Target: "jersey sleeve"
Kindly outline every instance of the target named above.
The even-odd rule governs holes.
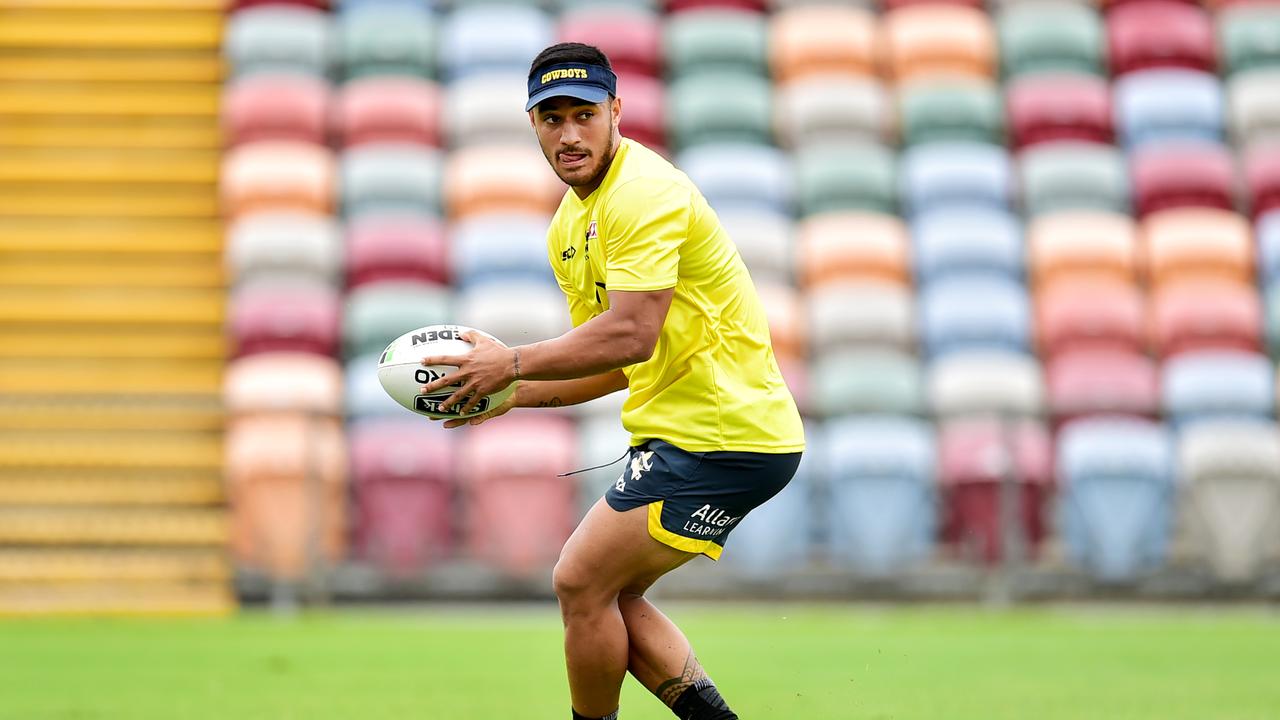
[[[690,191],[678,183],[655,179],[635,179],[621,186],[613,193],[602,217],[601,239],[606,251],[606,285],[609,290],[647,291],[671,288],[676,286],[681,247],[688,235],[691,207]]]

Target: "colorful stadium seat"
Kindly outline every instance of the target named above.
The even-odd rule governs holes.
[[[437,84],[424,79],[402,76],[370,76],[348,81],[337,95],[334,111],[334,123],[344,145],[349,146],[367,143],[413,143],[437,146],[441,144],[441,94]]]
[[[997,31],[999,35],[1001,60],[1005,76],[1011,78],[1030,73],[1063,71],[1101,74],[1103,70],[1103,27],[1096,10],[1084,3],[1066,2],[1004,3],[997,16]]]
[[[1255,218],[1280,207],[1280,142],[1276,142],[1248,147],[1241,153],[1244,167],[1244,180],[1249,200],[1250,211]]]
[[[1276,547],[1277,510],[1280,506],[1280,433],[1272,420],[1218,420],[1199,423],[1184,430],[1178,440],[1179,469],[1192,505],[1199,543],[1218,579],[1237,583],[1257,580]]]
[[[903,144],[911,145],[925,142],[964,141],[1001,143],[1004,139],[1003,103],[995,85],[987,79],[962,77],[952,78],[923,77],[898,84],[898,101]]]
[[[664,59],[662,49],[662,25],[657,15],[650,10],[626,5],[604,4],[565,10],[559,17],[558,39],[563,42],[582,42],[594,45],[602,50],[610,60],[611,68],[618,74],[638,74],[657,78],[662,75]]]
[[[952,420],[942,423],[938,430],[938,476],[942,505],[942,539],[954,545],[962,558],[972,558],[987,565],[995,565],[1010,553],[1012,539],[1007,536],[1009,529],[1017,533],[1023,559],[1035,558],[1048,530],[1045,514],[1052,490],[1051,442],[1043,426],[1035,421],[1003,422],[984,418]],[[1010,517],[1014,518],[1013,528],[1006,528],[1002,511],[1007,500],[1014,504]]]
[[[670,84],[668,93],[669,111],[667,134],[671,144],[677,150],[708,142],[725,142],[770,143],[772,136],[772,88],[769,81],[760,76],[741,72],[707,71],[688,74]]]
[[[794,186],[791,155],[770,145],[735,143],[708,143],[695,146],[678,154],[674,163],[691,178],[717,213],[733,208],[754,208],[787,214],[792,211]]]
[[[884,142],[892,137],[894,116],[889,99],[881,83],[872,77],[840,74],[808,74],[775,87],[776,106],[775,129],[779,143],[792,148],[799,148],[812,145],[857,142]]]
[[[435,75],[438,47],[436,18],[426,5],[404,2],[366,2],[352,7],[345,3],[336,26],[344,73],[349,78],[361,78],[371,76],[395,76],[429,78]]]
[[[1256,68],[1280,66],[1280,48],[1274,40],[1280,36],[1280,8],[1271,3],[1249,3],[1222,8],[1216,12],[1221,70],[1227,76]]]
[[[504,71],[472,72],[449,83],[445,88],[442,121],[444,133],[449,147],[454,148],[470,145],[529,142],[533,135],[528,115],[522,111],[526,98],[526,71],[508,69]]]
[[[293,5],[314,8],[321,10],[327,10],[330,6],[329,0],[230,0],[227,4],[229,10],[239,12],[246,8],[268,5],[284,6]]]
[[[1029,273],[1035,286],[1042,287],[1051,283],[1054,278],[1083,274],[1107,276],[1129,284],[1138,283],[1140,260],[1137,226],[1127,214],[1085,210],[1074,210],[1043,214],[1032,220],[1027,226]]]
[[[1123,415],[1155,418],[1160,409],[1160,389],[1156,365],[1147,355],[1131,349],[1091,347],[1064,351],[1053,356],[1045,365],[1046,391],[1049,410],[1057,423],[1068,422],[1080,417],[1098,415]]]
[[[234,283],[244,282],[262,275],[298,274],[312,277],[336,284],[341,279],[344,263],[342,235],[337,224],[327,216],[288,211],[264,211],[243,216],[228,228],[225,257],[230,277]]]
[[[893,213],[897,205],[897,182],[894,153],[884,145],[862,142],[834,144],[813,144],[795,151],[796,194],[801,217],[805,217],[825,212],[859,210]]]
[[[1032,218],[1048,213],[1069,210],[1092,210],[1128,214],[1130,206],[1130,185],[1127,168],[1122,154],[1111,145],[1077,142],[1054,142],[1032,146],[1018,154],[1022,202],[1025,213]]]
[[[918,282],[927,283],[953,273],[993,272],[1020,279],[1024,267],[1022,230],[1020,222],[1009,212],[992,208],[953,206],[921,214],[912,222],[913,264]]]
[[[441,208],[441,175],[442,153],[437,149],[412,143],[370,143],[346,149],[340,157],[340,185],[344,212],[349,218],[371,212],[395,211],[431,214],[439,213]]]
[[[667,17],[664,34],[664,48],[668,79],[675,79],[694,72],[714,71],[743,72],[768,77],[767,36],[767,15],[719,8],[684,11]]]
[[[865,346],[861,348],[830,350],[818,356],[812,363],[807,411],[819,417],[832,418],[844,415],[878,413],[897,415],[912,415],[921,413],[925,409],[922,376],[919,362],[914,355],[893,348]]]
[[[332,357],[302,352],[270,352],[236,358],[228,363],[223,381],[222,402],[227,412],[235,416],[278,413],[301,413],[316,416],[336,416],[342,409],[342,374],[340,366]]]
[[[797,275],[801,284],[809,289],[833,280],[881,278],[907,285],[909,281],[909,241],[906,228],[899,218],[886,214],[851,212],[817,214],[804,220],[798,226],[797,246],[798,250]]]
[[[356,356],[349,359],[344,367],[345,382],[343,410],[350,425],[367,418],[396,418],[402,420],[409,417],[409,412],[388,395],[378,379],[377,372],[382,350]]]
[[[1263,320],[1261,302],[1252,280],[1244,282],[1208,277],[1199,277],[1165,283],[1152,294],[1151,304],[1152,348],[1163,358],[1194,350],[1223,348],[1256,351],[1261,348]]]
[[[807,347],[807,329],[804,323],[805,317],[800,295],[791,283],[757,283],[757,292],[763,307],[768,324],[773,348],[776,356],[790,358],[804,358]]]
[[[618,412],[596,412],[592,411],[579,418],[577,425],[577,447],[579,455],[574,468],[585,470],[573,477],[577,487],[578,515],[583,516],[628,469],[625,462],[619,462],[632,441],[631,434],[622,426]],[[616,393],[625,398],[626,393]],[[613,402],[611,397],[606,403]]]
[[[1187,207],[1233,209],[1235,205],[1236,171],[1231,153],[1223,146],[1205,143],[1160,142],[1146,145],[1131,153],[1130,160],[1135,210],[1141,217],[1165,209]]]
[[[835,565],[868,575],[886,575],[899,572],[925,556],[931,545],[936,524],[933,503],[936,451],[934,433],[930,422],[899,416],[867,416],[829,421],[822,446],[826,449],[820,467],[830,489],[827,509],[829,526],[828,549]]]
[[[668,14],[677,14],[692,11],[697,11],[709,9],[726,9],[752,13],[763,13],[767,9],[766,0],[663,0]]]
[[[1106,144],[1113,141],[1110,89],[1106,81],[1096,76],[1080,74],[1048,74],[1039,73],[1021,77],[1010,82],[1006,89],[1006,105],[1012,145],[1018,149],[1034,144],[1056,141],[1080,141]]]
[[[637,141],[665,156],[667,143],[666,136],[666,86],[660,79],[633,73],[619,73],[618,78],[618,91],[624,106],[620,127],[621,134]]]
[[[1273,91],[1280,81],[1280,66],[1238,73],[1230,81],[1228,87],[1228,104],[1227,112],[1233,137],[1237,145],[1243,147],[1280,139],[1280,96]]]
[[[854,280],[826,283],[810,290],[804,297],[810,346],[816,358],[839,348],[876,345],[910,349],[914,344],[915,330],[912,292],[901,284],[877,280]]]
[[[735,529],[728,548],[721,560],[746,580],[768,586],[776,586],[778,579],[790,570],[805,567],[808,563],[815,543],[816,527],[812,519],[819,514],[815,503],[817,483],[814,478],[821,450],[813,432],[806,431],[806,448],[795,476],[782,490],[765,504],[752,511]]]
[[[445,168],[444,190],[448,215],[455,219],[475,214],[493,211],[530,212],[553,212],[563,196],[566,188],[558,179],[539,150],[527,145],[487,145],[467,147],[450,153]]]
[[[769,44],[772,75],[776,82],[785,84],[807,75],[854,75],[873,76],[878,73],[879,42],[875,15],[861,8],[827,5],[805,5],[778,10],[771,16]]]
[[[1176,208],[1155,213],[1146,218],[1141,225],[1142,250],[1152,285],[1158,286],[1170,281],[1192,277],[1221,277],[1243,283],[1253,282],[1254,276],[1254,249],[1249,225],[1245,218],[1231,211],[1206,208]]]
[[[1274,416],[1276,400],[1275,387],[1275,370],[1266,356],[1255,352],[1213,349],[1185,353],[1166,361],[1161,370],[1161,399],[1166,418],[1183,426],[1206,419],[1226,417],[1269,418]]]
[[[235,218],[250,212],[289,209],[323,213],[329,213],[334,207],[335,163],[331,151],[318,145],[288,141],[264,141],[241,145],[224,154],[220,181],[221,200],[225,216]]]
[[[235,12],[228,17],[222,47],[223,55],[232,71],[237,74],[265,71],[294,71],[322,77],[327,75],[333,61],[334,51],[330,19],[327,13],[308,7],[272,4],[249,8]]]
[[[510,415],[476,426],[463,438],[458,455],[458,470],[462,486],[467,548],[474,559],[483,560],[512,576],[527,578],[550,569],[578,519],[574,484],[555,475],[573,470],[577,459],[576,438],[571,422],[567,418]]]
[[[340,299],[334,288],[322,282],[295,277],[264,277],[241,285],[232,292],[229,304],[228,329],[233,357],[258,353],[293,351],[332,355],[337,352],[340,315]]]
[[[927,396],[930,411],[939,416],[952,416],[993,413],[1033,416],[1039,413],[1043,405],[1043,383],[1040,364],[1029,354],[991,349],[976,349],[949,353],[932,361],[926,369]]]
[[[345,315],[343,325],[344,344],[348,355],[379,353],[397,337],[416,328],[455,321],[452,311],[454,306],[452,293],[444,286],[429,283],[404,280],[385,280],[355,287],[348,295],[344,304]]]
[[[1035,325],[1040,352],[1048,359],[1063,352],[1084,347],[1118,349],[1139,352],[1147,345],[1147,328],[1143,295],[1135,284],[1105,275],[1058,275],[1054,280],[1041,286],[1036,295]]]
[[[1057,477],[1062,488],[1060,530],[1070,556],[1099,580],[1114,582],[1132,581],[1165,563],[1172,525],[1175,469],[1172,444],[1166,430],[1155,422],[1140,419],[1086,418],[1070,423],[1058,434],[1056,452]]]
[[[518,213],[494,213],[471,216],[453,223],[450,228],[448,242],[453,282],[459,290],[482,284],[532,281],[553,284],[555,279],[548,261],[546,238],[550,217],[542,214]]]
[[[353,219],[347,224],[347,269],[348,286],[355,287],[385,280],[413,280],[445,284],[449,277],[446,239],[441,221],[429,215],[398,213],[369,213]]]
[[[1263,284],[1269,286],[1280,276],[1280,211],[1270,211],[1258,217],[1255,227],[1257,240],[1257,260]]]
[[[1005,209],[1012,197],[1013,174],[1007,151],[1001,146],[982,143],[948,142],[917,145],[906,150],[901,157],[899,174],[902,203],[913,215],[950,204],[980,205]],[[923,9],[931,6],[915,6]]]
[[[456,549],[458,530],[455,525],[456,478],[454,460],[458,438],[437,424],[425,422],[406,414],[401,417],[370,419],[353,424],[349,432],[349,447],[354,503],[353,531],[355,550],[363,559],[371,561],[393,577],[415,577],[436,562],[449,558]]]
[[[795,231],[789,213],[781,213],[759,208],[746,208],[734,207],[717,213],[724,228],[732,240],[753,278],[757,281],[766,281],[791,283],[794,275]]]
[[[1223,134],[1224,93],[1220,80],[1211,73],[1194,70],[1161,68],[1132,73],[1116,80],[1113,86],[1114,123],[1120,141],[1130,149],[1153,141],[1168,140],[1196,140],[1219,142]]]
[[[1208,14],[1196,5],[1170,0],[1134,0],[1109,10],[1107,14],[1109,61],[1112,73],[1118,75],[1154,67],[1181,67],[1210,72],[1217,68],[1213,25]]]
[[[534,282],[523,282],[469,288],[457,293],[455,305],[454,321],[472,327],[481,328],[508,344],[526,344],[554,338],[571,329],[563,294],[553,285]]]
[[[221,117],[224,135],[231,145],[266,140],[295,140],[322,145],[328,143],[330,111],[330,90],[328,84],[320,77],[295,73],[274,73],[260,72],[238,78],[224,88]]]
[[[494,71],[519,74],[523,79],[528,73],[531,62],[542,50],[555,42],[555,31],[552,21],[542,9],[528,5],[512,4],[463,4],[456,6],[442,17],[439,28],[439,64],[443,77],[450,82],[474,73]]]
[[[1003,275],[991,273],[957,273],[929,283],[920,290],[920,331],[922,347],[932,357],[965,350],[997,350],[1020,351],[1029,349],[1030,333],[1030,308],[1026,289],[1022,284]]]
[[[914,77],[936,74],[954,74],[993,77],[996,69],[997,44],[994,30],[988,15],[983,10],[957,5],[937,3],[923,3],[889,11],[883,17],[881,29],[885,57],[889,73],[898,83]]]

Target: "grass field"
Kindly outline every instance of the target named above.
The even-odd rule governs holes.
[[[724,607],[676,604],[667,610],[691,635],[705,665],[744,720],[1012,720],[1105,719],[1144,720],[1273,720],[1280,717],[1280,613],[1257,609],[1074,608],[989,612],[978,609],[757,605]],[[15,719],[409,718],[449,720],[564,720],[568,715],[557,614],[551,605],[325,612],[287,621],[251,612],[226,620],[53,620],[0,622],[0,718]],[[621,701],[624,720],[657,720],[673,717],[630,678]]]

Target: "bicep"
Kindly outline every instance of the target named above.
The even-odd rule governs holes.
[[[656,342],[666,318],[674,295],[674,287],[659,290],[639,291],[610,290],[608,293],[610,305],[609,313],[613,313],[616,321],[632,324],[636,335],[651,343]]]

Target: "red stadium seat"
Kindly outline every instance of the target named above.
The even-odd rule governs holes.
[[[573,528],[577,515],[575,484],[556,475],[573,470],[577,459],[576,432],[570,418],[514,414],[472,428],[461,444],[458,468],[465,494],[467,545],[476,558],[490,563],[513,576],[527,578],[550,569]]]
[[[834,212],[810,216],[799,225],[797,239],[799,254],[797,269],[802,285],[811,288],[826,282],[848,279],[886,279],[904,285],[909,285],[909,242],[907,229],[899,217],[867,212]]]
[[[224,90],[221,120],[226,141],[232,145],[265,140],[292,140],[324,145],[328,139],[330,92],[328,84],[322,78],[294,73],[256,73],[233,81]]]
[[[844,74],[873,76],[878,74],[878,31],[875,16],[860,8],[826,5],[807,5],[781,10],[771,15],[769,38],[771,71],[776,84],[809,75]]]
[[[1160,395],[1159,375],[1155,363],[1143,352],[1114,348],[1094,348],[1068,351],[1054,357],[1046,364],[1046,389],[1049,407],[1057,426],[1086,415],[1113,414],[1134,415],[1154,418],[1159,409]]]
[[[1153,348],[1159,356],[1166,358],[1183,352],[1212,349],[1236,349],[1257,352],[1262,348],[1263,311],[1256,287],[1252,281],[1245,283],[1213,278],[1196,278],[1168,283],[1153,293],[1151,304],[1151,331]]]
[[[231,296],[228,327],[234,357],[258,353],[288,351],[314,353],[329,356],[334,355],[338,348],[341,305],[338,294],[330,287],[317,283],[287,282],[283,280],[262,279],[236,289]]]
[[[1107,29],[1111,72],[1116,75],[1151,67],[1181,67],[1213,72],[1217,71],[1214,30],[1209,14],[1196,5],[1170,0],[1138,0],[1123,4],[1107,12]]]
[[[1106,276],[1124,283],[1138,283],[1141,264],[1136,224],[1126,215],[1101,211],[1083,210],[1079,211],[1061,211],[1039,216],[1029,224],[1027,231],[1030,273],[1034,285],[1041,288],[1059,277],[1084,274]]]
[[[883,39],[889,74],[899,82],[914,77],[947,73],[991,78],[994,74],[997,50],[997,43],[991,20],[984,10],[954,4],[922,3],[891,11],[884,16],[882,26]]]
[[[1250,200],[1250,209],[1255,219],[1270,210],[1280,207],[1280,142],[1263,145],[1247,147],[1242,154],[1244,165],[1244,177]]]
[[[335,124],[344,144],[350,146],[368,142],[406,142],[438,146],[440,142],[440,123],[441,101],[439,88],[435,83],[423,79],[404,76],[372,76],[347,81],[336,99]]]
[[[1083,347],[1118,348],[1138,352],[1145,347],[1146,330],[1143,296],[1137,286],[1110,278],[1095,276],[1065,276],[1043,287],[1036,294],[1036,326],[1040,351],[1045,358],[1052,358],[1066,351]]]
[[[448,282],[447,243],[443,227],[439,221],[430,217],[419,215],[367,213],[349,221],[347,232],[347,260],[348,282],[350,287],[386,280],[422,280],[444,284]]]
[[[353,520],[355,542],[362,556],[394,575],[407,576],[420,572],[433,563],[450,557],[454,553],[457,538],[454,526],[455,435],[440,426],[407,417],[364,421],[351,428],[350,449],[356,516]]]
[[[689,10],[716,8],[735,10],[740,10],[748,12],[763,13],[769,9],[765,0],[664,0],[667,13],[674,13]]]
[[[297,209],[330,215],[334,208],[336,167],[332,152],[318,145],[288,141],[264,141],[240,145],[224,155],[221,174],[220,190],[225,214],[232,219],[251,211],[269,209]]]
[[[566,190],[539,150],[530,146],[477,145],[450,152],[446,166],[444,184],[448,213],[453,220],[488,211],[553,213]]]
[[[1203,276],[1222,277],[1238,282],[1252,282],[1254,277],[1254,252],[1250,226],[1244,217],[1230,211],[1204,208],[1177,208],[1152,214],[1143,221],[1141,228],[1142,244],[1152,286],[1158,286],[1182,278]]]
[[[1049,435],[1040,423],[1033,421],[1006,424],[986,419],[961,419],[942,422],[939,431],[939,477],[943,498],[942,538],[954,545],[962,557],[973,557],[989,565],[998,564],[1006,551],[1001,510],[1004,483],[1012,475],[1017,501],[1016,517],[1028,557],[1034,558],[1047,532],[1046,511],[1052,488],[1052,453]]]
[[[1110,144],[1113,140],[1112,116],[1109,87],[1105,80],[1090,75],[1076,74],[1034,74],[1011,81],[1006,90],[1006,105],[1011,138],[1015,149],[1038,143],[1060,140],[1076,140]]]
[[[585,42],[600,48],[607,55],[614,70],[618,74],[635,73],[656,78],[662,75],[662,26],[657,17],[650,12],[625,6],[586,7],[567,10],[560,17],[559,40],[563,42]]]
[[[1232,209],[1235,205],[1234,199],[1236,183],[1234,161],[1226,147],[1197,143],[1172,145],[1150,144],[1139,148],[1131,154],[1131,176],[1136,209],[1139,217],[1162,209],[1187,206]]]
[[[618,77],[618,91],[623,103],[623,110],[620,131],[623,136],[633,139],[662,154],[666,154],[666,116],[665,87],[662,81],[645,75],[620,73]]]

